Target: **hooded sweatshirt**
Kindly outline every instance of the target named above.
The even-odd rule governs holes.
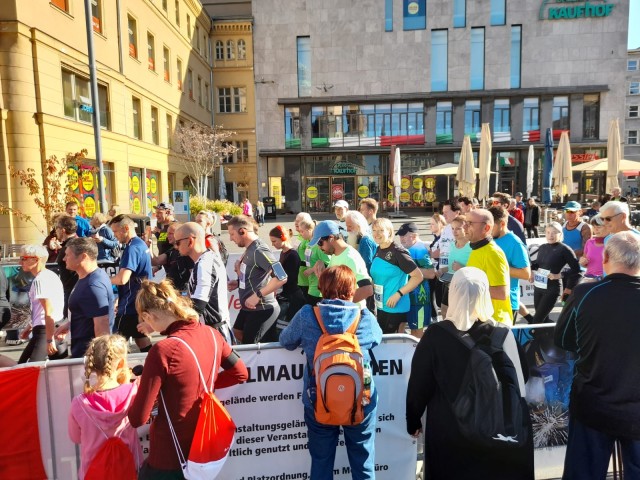
[[[141,465],[143,460],[142,449],[137,432],[130,424],[127,415],[131,404],[138,390],[137,383],[126,383],[114,389],[86,394],[82,394],[73,398],[68,419],[68,430],[70,439],[75,443],[81,445],[81,463],[78,474],[80,480],[84,479],[86,471],[102,445],[106,441],[105,434],[109,437],[119,436],[131,451],[137,468]]]
[[[318,304],[324,325],[329,334],[344,333],[354,321],[358,312],[362,313],[356,333],[365,362],[371,362],[369,350],[378,345],[382,338],[382,331],[376,319],[370,311],[366,309],[361,310],[359,305],[349,301],[324,299]],[[315,384],[309,389],[309,366],[313,364],[315,349],[322,332],[314,313],[313,307],[305,305],[294,317],[288,327],[281,332],[279,340],[281,345],[291,351],[300,346],[305,353],[307,360],[304,372],[304,394],[302,399],[305,407],[312,408],[315,400]],[[376,405],[377,394],[372,376],[371,383],[371,402],[365,409],[365,413]]]

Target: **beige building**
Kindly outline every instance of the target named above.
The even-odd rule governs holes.
[[[213,117],[210,32],[212,23],[198,0],[92,0],[95,56],[97,67],[103,160],[105,168],[107,203],[118,205],[121,212],[152,213],[154,204],[170,199],[171,191],[185,189],[189,184],[184,164],[170,150],[171,137],[177,122],[199,122],[211,126]],[[43,159],[53,155],[60,156],[86,148],[89,152],[85,167],[81,169],[74,194],[89,217],[98,209],[97,176],[90,173],[95,164],[95,150],[91,116],[92,102],[90,92],[84,5],[83,0],[3,0],[0,14],[0,202],[30,215],[45,230],[44,222],[27,191],[8,175],[9,164],[18,169],[32,168],[41,176]],[[0,242],[19,243],[41,240],[42,235],[31,225],[9,215],[0,217]]]

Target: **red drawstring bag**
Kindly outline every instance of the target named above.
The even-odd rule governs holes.
[[[102,445],[95,456],[92,460],[85,474],[85,480],[136,480],[138,477],[137,471],[131,451],[121,438],[117,437],[113,437],[107,439]]]
[[[188,458],[185,458],[181,449],[176,435],[161,391],[161,397],[178,457],[185,479],[190,480],[212,480],[216,478],[225,463],[234,440],[236,426],[226,408],[222,405],[213,392],[214,378],[218,368],[215,363],[217,356],[217,343],[213,329],[211,329],[214,345],[214,362],[209,389],[194,351],[183,339],[176,337],[168,337],[179,341],[185,345],[193,355],[204,387],[198,419]]]

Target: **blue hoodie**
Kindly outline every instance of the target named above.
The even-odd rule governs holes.
[[[282,346],[289,350],[294,350],[298,347],[302,348],[307,358],[304,375],[304,387],[303,404],[311,409],[315,400],[315,385],[311,385],[313,392],[309,387],[309,367],[313,362],[316,346],[322,332],[311,306],[305,305],[293,318],[288,326],[281,332],[279,341]],[[333,300],[325,299],[318,304],[325,327],[329,333],[344,333],[353,322],[360,308],[358,304],[342,300]],[[361,319],[356,333],[365,362],[370,362],[369,350],[380,344],[382,337],[382,331],[376,319],[368,309],[362,309],[361,314]],[[377,404],[377,394],[372,376],[371,387],[371,402],[364,412],[366,413]]]

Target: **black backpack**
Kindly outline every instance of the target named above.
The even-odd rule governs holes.
[[[507,327],[495,327],[489,337],[484,336],[477,342],[466,332],[459,332],[449,320],[437,323],[469,349],[470,353],[460,390],[451,405],[460,433],[472,443],[480,447],[518,448],[525,445],[529,437],[528,412],[520,391],[516,370],[513,363],[503,349],[503,344],[510,331]]]

